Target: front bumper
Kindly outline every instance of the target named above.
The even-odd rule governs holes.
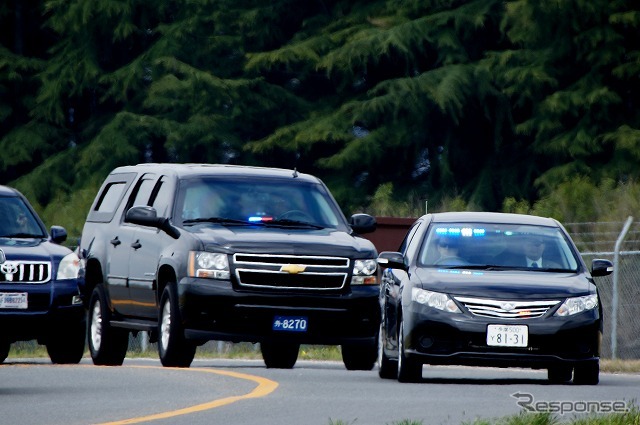
[[[445,313],[424,307],[416,307],[405,318],[405,354],[423,363],[433,364],[507,367],[547,368],[551,366],[563,364],[572,365],[599,359],[602,335],[601,322],[597,308],[571,317],[548,317],[507,321],[473,316],[466,313],[458,314]],[[528,347],[497,347],[487,345],[487,327],[490,324],[528,325]]]
[[[319,344],[334,345],[347,343],[352,344],[375,344],[380,321],[379,286],[355,286],[348,292],[333,293],[263,292],[234,289],[230,282],[190,278],[184,278],[178,285],[181,315],[187,338],[202,340],[216,340],[260,342],[266,339],[273,340],[279,339],[307,344]],[[273,329],[274,316],[302,316],[308,319],[308,328],[303,332],[279,331]]]
[[[76,323],[84,320],[86,312],[83,306],[78,289],[78,282],[73,280],[51,282],[44,284],[13,284],[3,283],[0,287],[0,292],[11,293],[27,293],[28,309],[0,309],[0,333],[2,337],[7,338],[12,342],[36,339],[40,340],[47,337],[53,329],[66,323]]]

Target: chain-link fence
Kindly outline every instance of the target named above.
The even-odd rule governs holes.
[[[614,274],[604,277],[596,278],[596,283],[599,289],[603,306],[604,318],[603,349],[602,358],[640,359],[640,297],[640,222],[629,220],[629,222],[579,223],[569,223],[565,225],[582,254],[588,267],[595,258],[609,259],[614,262],[616,269]],[[227,353],[231,350],[258,351],[258,345],[246,343],[239,344],[217,341],[211,341],[198,348],[197,355],[210,356]],[[158,345],[149,343],[146,332],[142,332],[130,337],[129,348],[129,355],[156,355]],[[18,350],[35,346],[35,341],[14,343]]]
[[[640,359],[640,340],[639,336],[640,326],[640,257],[640,223],[630,219],[626,222],[582,223],[570,223],[565,225],[578,247],[588,267],[595,258],[609,259],[614,262],[615,274],[595,279],[602,299],[604,318],[603,347],[602,358]]]

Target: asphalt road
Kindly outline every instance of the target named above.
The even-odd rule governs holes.
[[[531,410],[555,410],[559,418],[568,419],[590,408],[605,412],[629,407],[640,399],[640,375],[602,375],[599,386],[550,385],[546,380],[546,372],[517,369],[497,369],[454,367],[424,367],[422,383],[404,384],[379,378],[376,371],[366,372],[347,371],[341,363],[299,361],[293,370],[266,369],[262,361],[224,360],[196,360],[190,369],[163,369],[156,359],[127,359],[122,367],[95,367],[88,358],[76,366],[51,365],[46,359],[9,359],[0,368],[0,424],[72,425],[77,424],[130,424],[134,423],[192,425],[208,424],[259,425],[301,424],[310,425],[391,425],[406,419],[429,424],[459,424],[479,418],[489,419]]]

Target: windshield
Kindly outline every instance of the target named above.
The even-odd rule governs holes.
[[[315,228],[335,228],[344,226],[339,209],[322,185],[299,181],[240,179],[234,180],[215,178],[200,178],[181,181],[176,209],[176,222],[180,222],[184,225],[191,225],[204,222],[219,223],[227,225],[241,225],[245,224],[310,227]]]
[[[0,197],[0,237],[9,238],[46,238],[47,236],[43,231],[31,211],[24,203],[22,199],[18,197]]]
[[[577,270],[579,261],[561,229],[556,227],[508,224],[466,223],[433,223],[429,230],[419,256],[419,263],[424,266],[466,268],[498,268],[538,270]]]

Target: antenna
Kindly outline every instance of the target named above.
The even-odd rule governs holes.
[[[297,178],[298,177],[297,166],[297,162],[300,157],[300,156],[299,152],[296,152],[294,164],[293,174],[292,176],[293,178]]]

